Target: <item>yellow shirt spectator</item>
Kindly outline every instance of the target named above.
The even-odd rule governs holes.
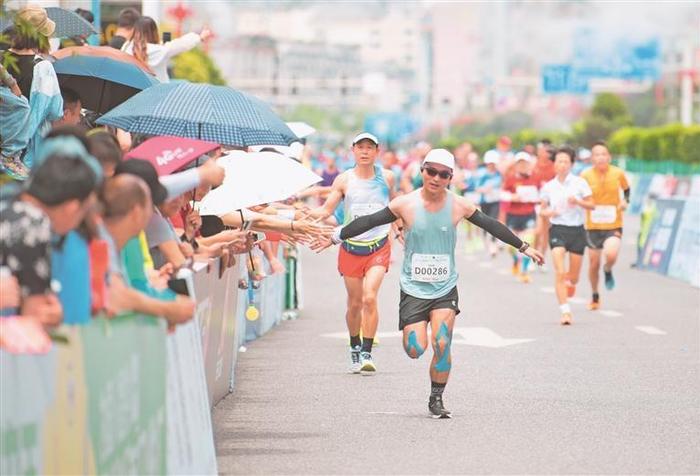
[[[592,191],[592,195],[595,205],[595,210],[586,210],[586,223],[585,228],[588,230],[610,230],[622,228],[622,211],[620,210],[621,196],[620,192],[628,189],[629,185],[623,170],[615,166],[610,165],[605,173],[601,173],[594,167],[590,168],[581,173],[581,177],[587,181]]]

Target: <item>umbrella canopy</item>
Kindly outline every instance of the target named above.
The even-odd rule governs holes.
[[[48,17],[55,22],[56,26],[53,36],[59,38],[78,36],[88,36],[99,33],[92,24],[73,11],[58,7],[47,7],[46,10]]]
[[[167,175],[186,166],[202,155],[207,153],[219,147],[219,145],[215,143],[192,139],[168,136],[161,136],[153,138],[147,140],[126,155],[125,159],[142,159],[151,162],[157,170],[159,176]]]
[[[146,88],[159,84],[158,80],[133,64],[119,61],[105,57],[72,55],[54,62],[54,67],[61,87],[67,87],[77,92],[80,96],[83,107],[102,114],[116,107]]]
[[[219,159],[217,163],[224,168],[226,172],[223,184],[206,195],[201,202],[199,211],[201,215],[212,215],[221,216],[239,209],[286,199],[301,190],[321,181],[323,179],[296,161],[272,152],[247,153],[240,151],[235,151]]]
[[[256,152],[260,152],[266,149],[273,149],[279,153],[287,157],[301,161],[304,149],[304,145],[299,142],[294,142],[289,146],[269,145],[265,145],[255,146],[251,147],[252,151]]]
[[[304,122],[286,122],[288,126],[299,139],[302,139],[316,132],[315,128]]]
[[[56,60],[74,56],[82,56],[105,57],[119,61],[132,64],[138,67],[147,73],[153,75],[153,72],[147,64],[139,60],[133,56],[120,50],[107,46],[102,46],[82,45],[62,48],[51,54]]]
[[[168,135],[200,139],[227,145],[244,147],[262,144],[287,145],[298,139],[281,119],[274,114],[267,104],[252,96],[228,87],[177,81],[154,86],[141,92],[100,118],[97,123],[114,126],[128,131],[152,135]]]

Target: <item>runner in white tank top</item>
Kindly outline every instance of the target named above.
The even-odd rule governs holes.
[[[377,295],[381,284],[390,264],[391,244],[389,238],[391,226],[387,224],[372,229],[343,243],[339,251],[338,270],[343,277],[348,295],[346,321],[350,338],[350,373],[377,372],[371,353],[378,324]],[[330,193],[324,205],[310,212],[312,217],[324,219],[332,215],[341,200],[345,199],[345,222],[348,223],[358,217],[369,215],[386,207],[392,197],[395,186],[393,172],[381,168],[376,162],[378,151],[378,139],[371,134],[363,133],[354,138],[352,148],[356,163],[355,167],[339,175],[334,182]]]

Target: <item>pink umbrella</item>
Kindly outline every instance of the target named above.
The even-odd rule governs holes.
[[[168,136],[159,136],[147,140],[126,155],[125,159],[141,159],[146,160],[152,163],[160,176],[168,175],[186,166],[199,157],[219,147],[219,144],[200,140],[180,137]]]

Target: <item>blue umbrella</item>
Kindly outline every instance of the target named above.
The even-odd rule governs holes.
[[[129,131],[151,135],[168,135],[200,139],[226,145],[245,147],[255,145],[287,145],[299,140],[285,123],[275,115],[267,104],[255,97],[228,87],[179,81],[156,85],[141,92],[103,116],[97,121],[99,124],[110,125]]]
[[[106,57],[90,56],[79,56],[75,55],[58,60],[53,64],[61,87],[67,87],[79,94],[83,107],[101,114],[113,109],[141,91],[154,85],[160,84],[158,80],[135,65]]]
[[[76,13],[76,12],[58,7],[47,7],[46,10],[48,17],[55,22],[56,26],[53,36],[57,38],[62,38],[78,36],[88,36],[99,33],[93,25]]]

